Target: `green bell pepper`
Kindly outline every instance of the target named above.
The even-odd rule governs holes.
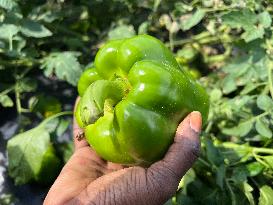
[[[203,88],[185,71],[178,64],[172,54],[164,45],[164,44],[155,38],[147,35],[140,35],[131,38],[111,41],[105,44],[98,52],[95,58],[95,67],[84,72],[79,81],[78,88],[81,98],[76,109],[75,116],[80,127],[84,129],[85,136],[88,142],[99,155],[106,160],[122,164],[147,166],[163,157],[173,140],[178,125],[185,116],[190,112],[196,110],[201,112],[204,121],[207,119],[209,107],[209,99],[207,94]]]

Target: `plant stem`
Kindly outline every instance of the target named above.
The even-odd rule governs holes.
[[[226,142],[220,144],[220,146],[223,146],[225,148],[229,148],[233,149],[236,148],[240,148],[238,147],[242,148],[242,146],[244,146],[248,149],[250,150],[248,151],[255,152],[257,155],[257,153],[272,154],[273,156],[273,149],[271,148],[266,148],[254,147],[246,145],[242,145],[233,143],[224,143]]]
[[[208,167],[211,167],[211,165],[203,159],[200,157],[199,156],[198,161],[199,161],[203,164]]]
[[[170,50],[173,52],[174,47],[173,42],[173,33],[171,32],[169,32],[169,40]]]
[[[228,179],[225,179],[226,184],[231,195],[231,197],[232,205],[236,205],[236,201],[234,192],[233,192],[229,182]]]
[[[225,11],[229,11],[237,8],[233,6],[223,6],[219,8],[207,8],[203,10],[206,12],[212,12]]]
[[[207,126],[205,130],[205,133],[209,133],[213,124],[213,121],[209,121]]]
[[[271,96],[272,99],[273,97],[273,91],[272,76],[272,62],[271,61],[267,64],[269,64],[267,68],[268,74],[268,81],[269,89]]]
[[[65,112],[61,112],[51,116],[45,119],[39,126],[43,126],[44,125],[50,121],[58,117],[66,115],[73,115],[73,111],[63,111]]]
[[[260,158],[254,151],[252,153],[254,157],[256,160],[257,161],[261,163],[262,165],[268,168],[268,165],[262,160]]]
[[[243,122],[244,123],[253,122],[251,121],[256,121],[256,120],[269,114],[271,114],[269,112],[265,112],[252,118],[248,120]]]
[[[21,114],[22,110],[20,98],[20,94],[18,82],[16,80],[15,87],[15,91],[16,105],[17,110],[18,114]]]
[[[263,148],[253,147],[253,152],[257,153],[272,154],[273,156],[273,149],[271,148]]]
[[[11,86],[11,87],[5,90],[0,93],[0,96],[5,95],[7,94],[15,88],[15,86]]]
[[[13,49],[13,48],[12,35],[11,37],[10,35],[9,40],[9,51],[12,51]]]

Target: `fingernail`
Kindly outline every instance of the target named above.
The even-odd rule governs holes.
[[[198,133],[202,132],[201,131],[202,123],[202,118],[200,112],[196,111],[193,111],[190,115],[190,125],[191,129]]]

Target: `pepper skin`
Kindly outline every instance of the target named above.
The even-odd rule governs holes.
[[[206,121],[209,108],[209,99],[207,94],[203,88],[185,71],[178,64],[170,51],[157,39],[151,36],[145,35],[141,35],[130,38],[119,40],[111,41],[105,44],[98,52],[95,58],[95,67],[90,69],[86,72],[94,72],[96,77],[88,80],[84,78],[85,72],[79,82],[78,86],[81,97],[79,104],[77,106],[75,114],[79,126],[84,129],[85,136],[88,142],[99,155],[106,160],[113,162],[122,164],[147,166],[163,157],[173,140],[177,126],[188,113],[195,110],[200,111],[202,115],[203,121]],[[88,81],[89,87],[80,83]]]

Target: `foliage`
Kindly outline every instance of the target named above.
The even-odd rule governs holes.
[[[0,0],[0,104],[7,109],[16,109],[22,120],[34,115],[40,120],[63,110],[68,110],[67,106],[61,106],[64,102],[62,97],[71,98],[76,97],[76,82],[85,65],[92,63],[95,52],[106,40],[127,37],[137,34],[149,33],[161,39],[175,53],[177,61],[186,69],[199,71],[202,76],[199,80],[208,90],[212,102],[208,121],[202,134],[202,153],[192,169],[182,180],[176,195],[166,203],[169,204],[272,204],[273,152],[272,130],[273,126],[273,86],[272,79],[273,61],[272,57],[273,49],[272,21],[273,13],[273,5],[267,0],[213,0],[177,1],[148,0],[140,1],[135,0],[53,1],[28,1]],[[68,87],[72,90],[59,96],[47,91],[50,87],[58,88],[54,90],[60,94]],[[30,125],[20,121],[20,130],[26,130]],[[45,105],[52,102],[55,106],[50,108]],[[50,79],[49,83],[45,83],[46,79]],[[27,137],[33,136],[28,132]]]

